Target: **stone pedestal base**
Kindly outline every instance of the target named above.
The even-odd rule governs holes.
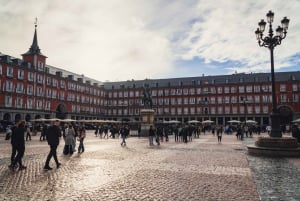
[[[283,137],[279,138],[273,137],[260,137],[255,143],[254,145],[249,145],[247,146],[248,150],[248,154],[253,155],[259,156],[278,157],[300,157],[300,147],[296,139],[292,137]]]
[[[140,113],[141,117],[141,136],[147,137],[148,136],[148,132],[151,125],[154,126],[154,113],[155,113],[153,109],[142,109]]]

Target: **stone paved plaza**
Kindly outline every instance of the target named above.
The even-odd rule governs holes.
[[[195,200],[230,201],[287,200],[300,200],[300,159],[272,159],[248,156],[247,153],[246,144],[253,143],[253,138],[247,138],[242,142],[237,140],[235,135],[223,135],[222,144],[217,144],[217,138],[209,134],[203,135],[189,143],[175,143],[172,135],[169,142],[162,142],[160,146],[149,146],[147,138],[128,137],[126,147],[120,147],[120,139],[101,139],[97,137],[90,130],[85,141],[85,152],[81,154],[75,153],[71,156],[63,156],[62,151],[64,143],[62,139],[58,151],[59,160],[63,165],[57,170],[53,161],[51,163],[53,170],[44,172],[43,167],[49,148],[46,141],[39,141],[39,136],[34,136],[32,141],[26,142],[25,156],[23,160],[28,169],[14,172],[8,169],[11,151],[10,142],[4,140],[4,135],[0,135],[0,200],[39,200],[44,201],[49,200],[53,201],[86,200],[139,200],[168,201],[185,200],[190,201]]]

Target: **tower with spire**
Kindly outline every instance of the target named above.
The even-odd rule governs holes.
[[[23,60],[26,62],[30,62],[33,67],[34,68],[39,70],[44,71],[47,57],[41,53],[41,51],[38,45],[37,34],[37,17],[35,20],[35,30],[32,44],[28,51],[26,53],[22,54]]]

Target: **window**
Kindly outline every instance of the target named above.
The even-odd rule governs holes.
[[[268,96],[267,95],[263,95],[262,98],[262,102],[264,103],[268,103]]]
[[[169,94],[169,90],[167,89],[164,90],[165,96],[168,96]]]
[[[259,85],[255,85],[254,88],[254,92],[257,92],[255,93],[260,92],[260,86]]]
[[[65,100],[65,92],[63,91],[58,92],[60,93],[59,96],[60,101],[61,100]]]
[[[7,76],[9,77],[13,77],[13,68],[8,66],[7,69]]]
[[[233,114],[237,114],[237,107],[235,106],[232,107],[232,112]]]
[[[63,80],[60,81],[60,86],[61,88],[65,88],[65,81]]]
[[[37,90],[37,96],[43,96],[43,88],[42,87],[38,87]]]
[[[298,85],[297,84],[293,84],[292,86],[292,90],[293,92],[298,91]]]
[[[36,109],[42,109],[42,101],[41,100],[37,100],[36,103]]]
[[[57,91],[55,90],[53,90],[52,93],[52,98],[55,99],[56,99],[57,95]],[[78,96],[79,98],[81,97],[79,96]]]
[[[27,100],[27,104],[26,108],[31,109],[32,109],[33,103],[32,99],[28,98]]]
[[[219,87],[217,88],[218,94],[222,94],[223,90],[222,87]]]
[[[118,97],[121,98],[123,97],[123,93],[124,92],[120,91]]]
[[[55,79],[52,80],[52,85],[53,87],[57,87],[57,80]],[[78,85],[79,90],[80,88],[80,86]]]
[[[255,106],[255,113],[258,114],[262,111],[260,111],[260,106]]]
[[[33,95],[33,86],[31,85],[27,85],[27,95]]]
[[[252,86],[246,86],[246,92],[248,93],[252,93]]]
[[[280,92],[286,92],[286,85],[284,84],[280,84]]]
[[[171,89],[171,95],[175,95],[176,94],[176,90],[175,89]]]
[[[282,94],[281,96],[280,94],[281,103],[286,103],[287,101],[287,99],[286,94]]]
[[[180,105],[182,104],[182,98],[178,98],[177,100],[177,104]]]
[[[184,104],[188,104],[188,98],[184,98]]]
[[[222,104],[222,97],[218,97],[217,100],[218,104]]]
[[[195,104],[195,99],[196,98],[192,97],[190,99],[190,104]]]
[[[16,102],[16,107],[18,108],[22,108],[23,103],[23,99],[21,97],[17,97]]]
[[[221,106],[219,107],[218,108],[218,114],[223,114],[223,107]]]
[[[46,101],[45,106],[45,110],[50,110],[51,106],[51,102],[50,101]]]
[[[47,89],[46,92],[46,96],[47,98],[51,98],[51,89]]]
[[[227,106],[225,108],[225,114],[230,114],[230,108],[231,107]]]
[[[255,95],[255,103],[260,103],[260,96],[259,95]]]
[[[39,71],[43,71],[43,65],[44,67],[43,62],[39,61],[38,61],[38,69]]]
[[[8,92],[12,92],[13,90],[13,85],[12,81],[6,80],[6,82],[5,87],[6,85],[5,90]]]
[[[239,93],[244,93],[245,91],[245,87],[243,86],[239,86]]]
[[[46,79],[46,83],[48,86],[51,85],[51,77],[47,77]]]
[[[229,87],[224,87],[224,93],[229,93]]]
[[[0,75],[2,75],[2,65],[0,63]]]
[[[195,93],[195,89],[193,88],[192,87],[189,91],[191,92],[188,92],[192,95],[196,94]]]
[[[228,104],[230,103],[230,97],[229,96],[225,96],[225,103]]]
[[[10,96],[5,96],[5,106],[7,107],[11,107],[12,105],[12,97]]]
[[[169,99],[167,98],[164,99],[164,104],[167,105],[169,105]]]
[[[34,73],[32,72],[28,72],[28,81],[32,81],[30,82],[34,81]]]
[[[189,114],[189,111],[187,107],[184,107],[184,114]]]
[[[190,113],[193,114],[195,114],[195,108],[193,107],[190,108]]]
[[[263,106],[263,113],[268,114],[269,113],[268,106]]]
[[[18,79],[24,79],[24,70],[20,69],[18,71]]]
[[[43,83],[43,75],[39,74],[37,76],[37,82],[41,84]]]
[[[184,88],[186,89],[183,89],[183,91],[184,95],[188,95],[188,89]]]
[[[231,93],[236,93],[236,87],[231,87]]]
[[[237,96],[232,96],[231,99],[231,103],[237,103]]]
[[[16,93],[23,93],[23,83],[17,83],[16,89]]]
[[[299,102],[299,95],[297,94],[293,94],[293,102]]]

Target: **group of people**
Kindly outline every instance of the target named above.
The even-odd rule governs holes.
[[[191,125],[173,126],[157,126],[157,128],[155,128],[151,125],[148,132],[149,142],[150,146],[154,145],[153,140],[154,142],[154,138],[157,145],[160,145],[160,141],[163,141],[165,136],[165,141],[168,142],[169,140],[169,135],[173,135],[174,133],[175,142],[182,142],[186,143],[190,141],[192,141],[194,135],[195,138],[199,138],[199,133],[197,127]],[[212,129],[212,133],[214,136],[216,131],[217,138],[219,143],[222,141],[223,127],[219,125],[217,125]]]
[[[78,153],[84,152],[84,146],[83,142],[86,136],[85,130],[82,125],[78,129],[74,129],[71,124],[65,128],[61,129],[59,120],[55,120],[50,127],[47,127],[44,131],[45,138],[50,148],[49,154],[47,156],[44,167],[45,170],[52,170],[52,167],[50,167],[50,160],[53,158],[56,164],[56,167],[59,168],[62,164],[58,161],[57,154],[57,148],[59,144],[62,132],[65,140],[65,147],[69,145],[72,149],[72,152],[74,152],[76,140],[76,136],[79,142]],[[25,120],[18,120],[11,130],[11,143],[12,147],[11,162],[9,168],[14,171],[18,168],[19,170],[23,170],[27,168],[27,167],[23,165],[22,161],[25,151],[25,133],[27,139],[28,133],[28,129],[25,124]],[[31,141],[31,135],[30,138]]]

